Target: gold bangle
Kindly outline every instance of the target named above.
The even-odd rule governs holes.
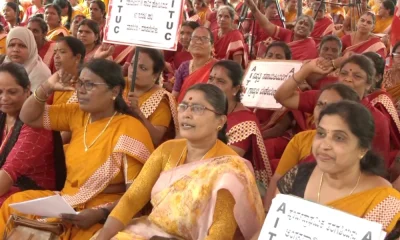
[[[38,90],[36,89],[33,94],[36,101],[38,101],[40,103],[44,103],[48,100],[46,99],[42,99],[38,97],[36,91]]]

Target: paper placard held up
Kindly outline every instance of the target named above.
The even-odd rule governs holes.
[[[73,208],[66,202],[62,196],[58,195],[54,195],[48,197],[40,198],[23,202],[11,204],[9,206],[22,213],[26,214],[39,216],[44,217],[50,217],[59,218],[61,214],[77,214]]]
[[[287,195],[279,194],[274,198],[270,209],[262,229],[259,239],[276,240],[290,240],[294,239],[325,240],[383,240],[386,234],[382,229],[382,225],[378,223],[369,221],[338,210],[296,197]]]
[[[135,45],[153,48],[171,50],[176,50],[178,38],[177,39],[182,13],[183,0],[111,0],[109,3],[109,9],[104,32],[104,42],[125,45]]]
[[[263,109],[279,109],[283,106],[275,101],[273,96],[281,84],[301,68],[303,62],[295,61],[278,61],[260,60],[256,60],[251,62],[245,74],[243,81],[244,92],[243,94],[242,103],[247,107]]]

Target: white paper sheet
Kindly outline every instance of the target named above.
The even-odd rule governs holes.
[[[46,197],[32,200],[13,204],[8,205],[21,213],[34,215],[42,217],[52,217],[59,218],[61,214],[77,214],[73,208],[59,195],[53,195],[55,196]]]

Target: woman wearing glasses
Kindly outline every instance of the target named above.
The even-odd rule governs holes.
[[[260,129],[258,120],[255,114],[247,108],[240,102],[241,98],[242,88],[243,71],[238,63],[228,60],[223,60],[216,63],[213,67],[211,71],[208,83],[216,86],[222,90],[227,97],[228,104],[227,127],[227,134],[229,139],[228,144],[238,155],[250,160],[255,170],[256,178],[260,188],[260,192],[263,196],[265,192],[272,175],[270,164],[262,135]]]
[[[175,138],[175,134],[178,130],[178,124],[175,99],[169,92],[160,86],[159,82],[161,74],[165,66],[164,58],[162,53],[159,50],[147,48],[141,48],[139,53],[135,84],[133,93],[131,90],[131,82],[133,70],[133,64],[130,65],[128,69],[128,76],[124,96],[127,96],[128,104],[135,113],[139,116],[151,135],[154,145],[157,146],[164,140],[167,138]],[[176,129],[173,128],[174,125]]]
[[[20,113],[21,120],[30,127],[72,132],[72,138],[66,153],[67,179],[63,188],[59,193],[79,214],[63,214],[60,219],[65,225],[64,239],[88,239],[102,227],[102,223],[108,215],[110,206],[120,198],[139,173],[143,165],[153,150],[153,146],[150,135],[136,114],[132,113],[124,101],[122,95],[125,84],[120,65],[107,60],[100,59],[91,61],[84,67],[76,84],[79,104],[44,105],[47,99],[54,90],[62,91],[71,89],[71,75],[64,75],[60,77],[58,73],[53,74],[50,78],[37,88],[34,92],[25,102]],[[53,191],[32,190],[14,194],[4,202],[0,212],[0,236],[5,231],[6,223],[10,215],[15,213],[9,204],[55,195]]]
[[[213,36],[209,29],[202,27],[197,27],[192,34],[191,39],[188,50],[194,58],[189,61],[182,63],[178,69],[175,74],[175,81],[172,93],[177,99],[179,104],[186,93],[187,89],[197,83],[206,83],[208,80],[210,71],[212,67],[216,61],[213,57],[213,45],[214,41]]]
[[[182,139],[168,141],[157,148],[147,161],[141,173],[110,215],[96,240],[108,240],[117,234],[114,239],[149,239],[156,236],[165,238],[194,239],[233,239],[236,230],[242,234],[245,239],[249,239],[260,230],[264,216],[260,198],[252,171],[251,164],[238,156],[231,148],[226,145],[227,111],[226,97],[221,90],[211,84],[196,84],[188,90],[178,108],[178,114]],[[131,220],[143,207],[150,199],[153,205],[153,209],[149,216],[145,216]]]

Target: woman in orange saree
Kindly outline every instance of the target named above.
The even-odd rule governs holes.
[[[311,152],[312,142],[316,134],[316,129],[308,130],[297,133],[290,141],[285,149],[270,183],[267,193],[263,200],[264,206],[267,211],[269,209],[277,187],[278,180],[291,169],[300,163],[315,161],[314,157]],[[336,83],[335,84],[329,85],[322,89],[318,98],[317,104],[314,109],[313,114],[316,120],[316,126],[317,124],[320,112],[329,104],[345,100],[356,102],[360,101],[359,97],[355,91],[344,84]]]
[[[150,134],[154,145],[158,146],[166,140],[169,139],[174,138],[178,132],[178,125],[175,98],[166,90],[160,86],[159,82],[161,74],[165,66],[164,58],[161,51],[155,49],[145,48],[141,48],[138,59],[138,68],[136,73],[136,77],[134,91],[132,92],[131,88],[133,68],[133,63],[129,66],[126,87],[124,93],[124,97],[133,112],[134,112],[138,115]]]
[[[96,240],[103,240],[108,239],[117,234],[113,239],[149,239],[153,237],[188,239],[233,239],[236,231],[241,233],[245,239],[250,239],[260,230],[264,215],[261,202],[251,166],[246,160],[242,159],[230,148],[225,143],[227,142],[226,129],[227,110],[226,98],[223,92],[215,86],[208,84],[197,84],[187,91],[186,95],[178,108],[181,135],[183,139],[169,141],[158,147],[148,160],[138,177],[110,215]],[[153,206],[150,216],[145,216],[131,220],[134,215],[139,212],[150,199]]]
[[[211,11],[205,0],[194,0],[193,3],[196,14],[194,16],[190,17],[188,21],[194,21],[198,23],[202,26],[206,23],[208,17],[211,13]]]
[[[350,52],[361,54],[367,52],[375,52],[382,56],[385,59],[387,55],[386,48],[383,42],[379,38],[374,36],[372,33],[373,28],[375,24],[375,15],[370,12],[367,12],[362,15],[358,21],[357,26],[357,31],[353,33],[346,35],[341,38],[343,45],[343,54]]]
[[[349,213],[362,218],[382,224],[382,230],[391,234],[400,218],[400,193],[392,187],[390,183],[384,178],[385,171],[382,165],[382,159],[374,153],[370,148],[374,134],[374,125],[372,117],[368,109],[357,103],[346,101],[341,101],[329,105],[321,111],[318,123],[317,133],[312,145],[312,152],[316,159],[316,163],[306,163],[295,167],[279,180],[277,193],[290,194]]]
[[[386,34],[390,32],[390,29],[392,24],[395,7],[392,1],[388,0],[385,0],[380,4],[379,11],[376,18],[376,23],[373,32],[374,33]]]
[[[69,30],[62,26],[61,23],[61,8],[57,5],[53,4],[49,4],[45,6],[45,15],[44,13],[45,18],[44,18],[46,23],[47,23],[49,29],[46,37],[48,41],[57,41],[59,37],[69,36]]]
[[[53,90],[60,90],[71,89],[71,75],[54,74],[25,102],[20,114],[21,120],[33,127],[73,132],[71,142],[66,152],[67,178],[63,189],[59,192],[34,190],[18,193],[7,199],[0,210],[0,233],[2,236],[6,228],[6,222],[10,215],[16,213],[8,204],[60,194],[70,206],[81,213],[77,215],[63,214],[60,219],[65,227],[61,239],[88,239],[102,227],[102,222],[109,207],[118,200],[139,173],[144,163],[153,151],[153,147],[149,133],[135,114],[131,112],[121,96],[125,85],[120,66],[108,60],[99,59],[89,62],[82,71],[76,85],[78,93],[79,104],[68,104],[45,106],[45,100]],[[34,219],[49,220],[34,216],[25,216]]]
[[[235,12],[233,8],[227,5],[225,6],[221,6],[218,10],[218,17],[217,15],[219,29],[213,32],[214,39],[215,59],[221,59],[232,60],[238,63],[245,69],[248,63],[248,53],[242,33],[238,30],[233,28],[233,21],[235,16]]]
[[[272,172],[261,133],[258,120],[254,113],[244,106],[240,101],[243,72],[238,63],[228,60],[221,60],[214,65],[211,71],[208,83],[217,86],[224,92],[227,97],[228,103],[228,107],[227,134],[229,139],[228,144],[239,155],[250,161],[254,167],[256,179],[259,185],[261,195],[264,195],[266,189],[272,176]]]
[[[194,85],[198,83],[205,83],[208,81],[209,75],[211,68],[216,61],[212,56],[212,48],[214,41],[213,36],[207,28],[203,27],[198,27],[193,33],[191,39],[188,50],[194,58],[189,61],[182,63],[178,69],[175,74],[175,80],[173,89],[172,93],[177,99],[178,103],[180,103],[186,93],[187,89]]]

